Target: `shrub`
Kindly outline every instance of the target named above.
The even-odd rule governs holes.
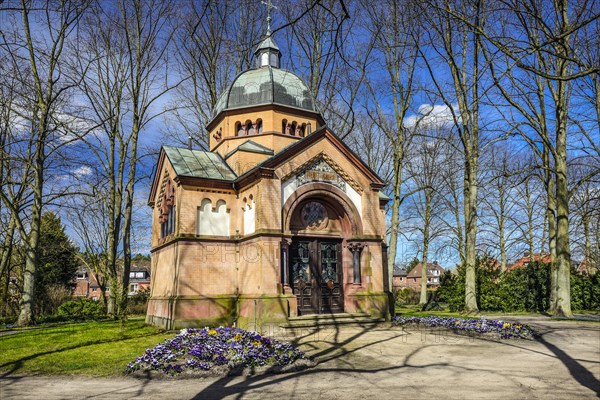
[[[491,268],[485,258],[477,260],[476,269],[476,294],[478,306],[481,311],[520,312],[518,311],[544,312],[549,309],[550,285],[550,265],[538,262],[529,263],[525,268],[518,268],[502,274],[498,269]],[[600,311],[600,274],[591,275],[580,275],[571,270],[571,294],[572,310],[589,310]],[[464,292],[465,270],[464,266],[458,266],[455,272],[447,271],[442,277],[438,293],[439,301],[447,303],[450,311],[461,311],[464,307]]]
[[[72,320],[93,320],[100,319],[105,317],[105,312],[101,303],[87,298],[83,298],[64,302],[58,309],[57,316],[66,318]]]
[[[464,290],[465,270],[463,266],[459,266],[457,269],[456,274],[449,270],[448,270],[441,276],[440,286],[437,291],[438,295],[438,300],[441,302],[447,303],[450,311],[454,312],[462,310],[464,307]]]
[[[573,310],[587,310],[600,311],[600,272],[593,275],[580,275],[572,271],[571,274],[571,305]]]
[[[414,305],[419,303],[420,297],[420,293],[412,288],[408,287],[403,288],[398,288],[395,292],[395,301],[396,305]]]
[[[138,314],[145,314],[147,310],[147,306],[148,300],[150,296],[150,288],[140,289],[140,291],[130,297],[129,296],[127,308],[128,309],[128,313],[133,315]]]

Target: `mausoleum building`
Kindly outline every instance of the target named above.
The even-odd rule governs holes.
[[[222,94],[207,127],[209,134],[209,151],[162,146],[149,200],[152,211],[152,284],[146,322],[171,329],[185,327],[223,324],[247,327],[254,324],[282,323],[303,315],[314,314],[360,313],[379,318],[388,316],[388,298],[385,235],[385,196],[381,193],[384,183],[325,123],[307,87],[295,73],[280,68],[280,50],[269,34],[256,51],[257,68],[242,72]]]

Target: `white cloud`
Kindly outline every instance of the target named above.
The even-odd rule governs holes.
[[[73,171],[73,175],[77,177],[78,178],[89,175],[92,173],[92,169],[90,167],[86,166],[81,166]]]
[[[429,128],[438,127],[450,127],[454,122],[452,111],[447,105],[422,104],[418,109],[417,113],[405,118],[403,123],[405,127],[410,128],[415,127],[420,120],[420,126]],[[453,105],[454,113],[458,113],[456,106]]]

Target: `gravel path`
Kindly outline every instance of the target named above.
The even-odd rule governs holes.
[[[307,330],[295,338],[303,350],[319,361],[317,367],[308,370],[276,375],[218,377],[197,379],[137,379],[122,377],[105,379],[81,377],[11,376],[0,377],[0,395],[1,399],[199,399],[268,399],[272,398],[325,399],[378,399],[397,398],[420,399],[470,398],[494,399],[501,398],[578,399],[600,397],[600,324],[592,322],[556,321],[544,317],[506,317],[530,324],[542,335],[539,340],[508,340],[486,339],[459,336],[443,331],[420,330],[416,328],[390,328],[388,323],[375,328],[346,327],[325,329],[317,332]]]

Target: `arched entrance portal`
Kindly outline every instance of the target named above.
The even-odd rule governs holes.
[[[289,285],[297,301],[298,315],[344,312],[344,287],[347,276],[352,270],[352,254],[347,248],[348,241],[363,232],[360,217],[354,205],[342,191],[331,185],[320,183],[303,185],[288,200],[284,208],[284,222],[288,239],[288,269]]]
[[[344,307],[343,294],[343,270],[341,256],[341,245],[340,241],[317,238],[298,238],[293,240],[290,248],[291,286],[293,293],[297,298],[298,310],[299,315],[315,313],[330,313],[343,312]]]

